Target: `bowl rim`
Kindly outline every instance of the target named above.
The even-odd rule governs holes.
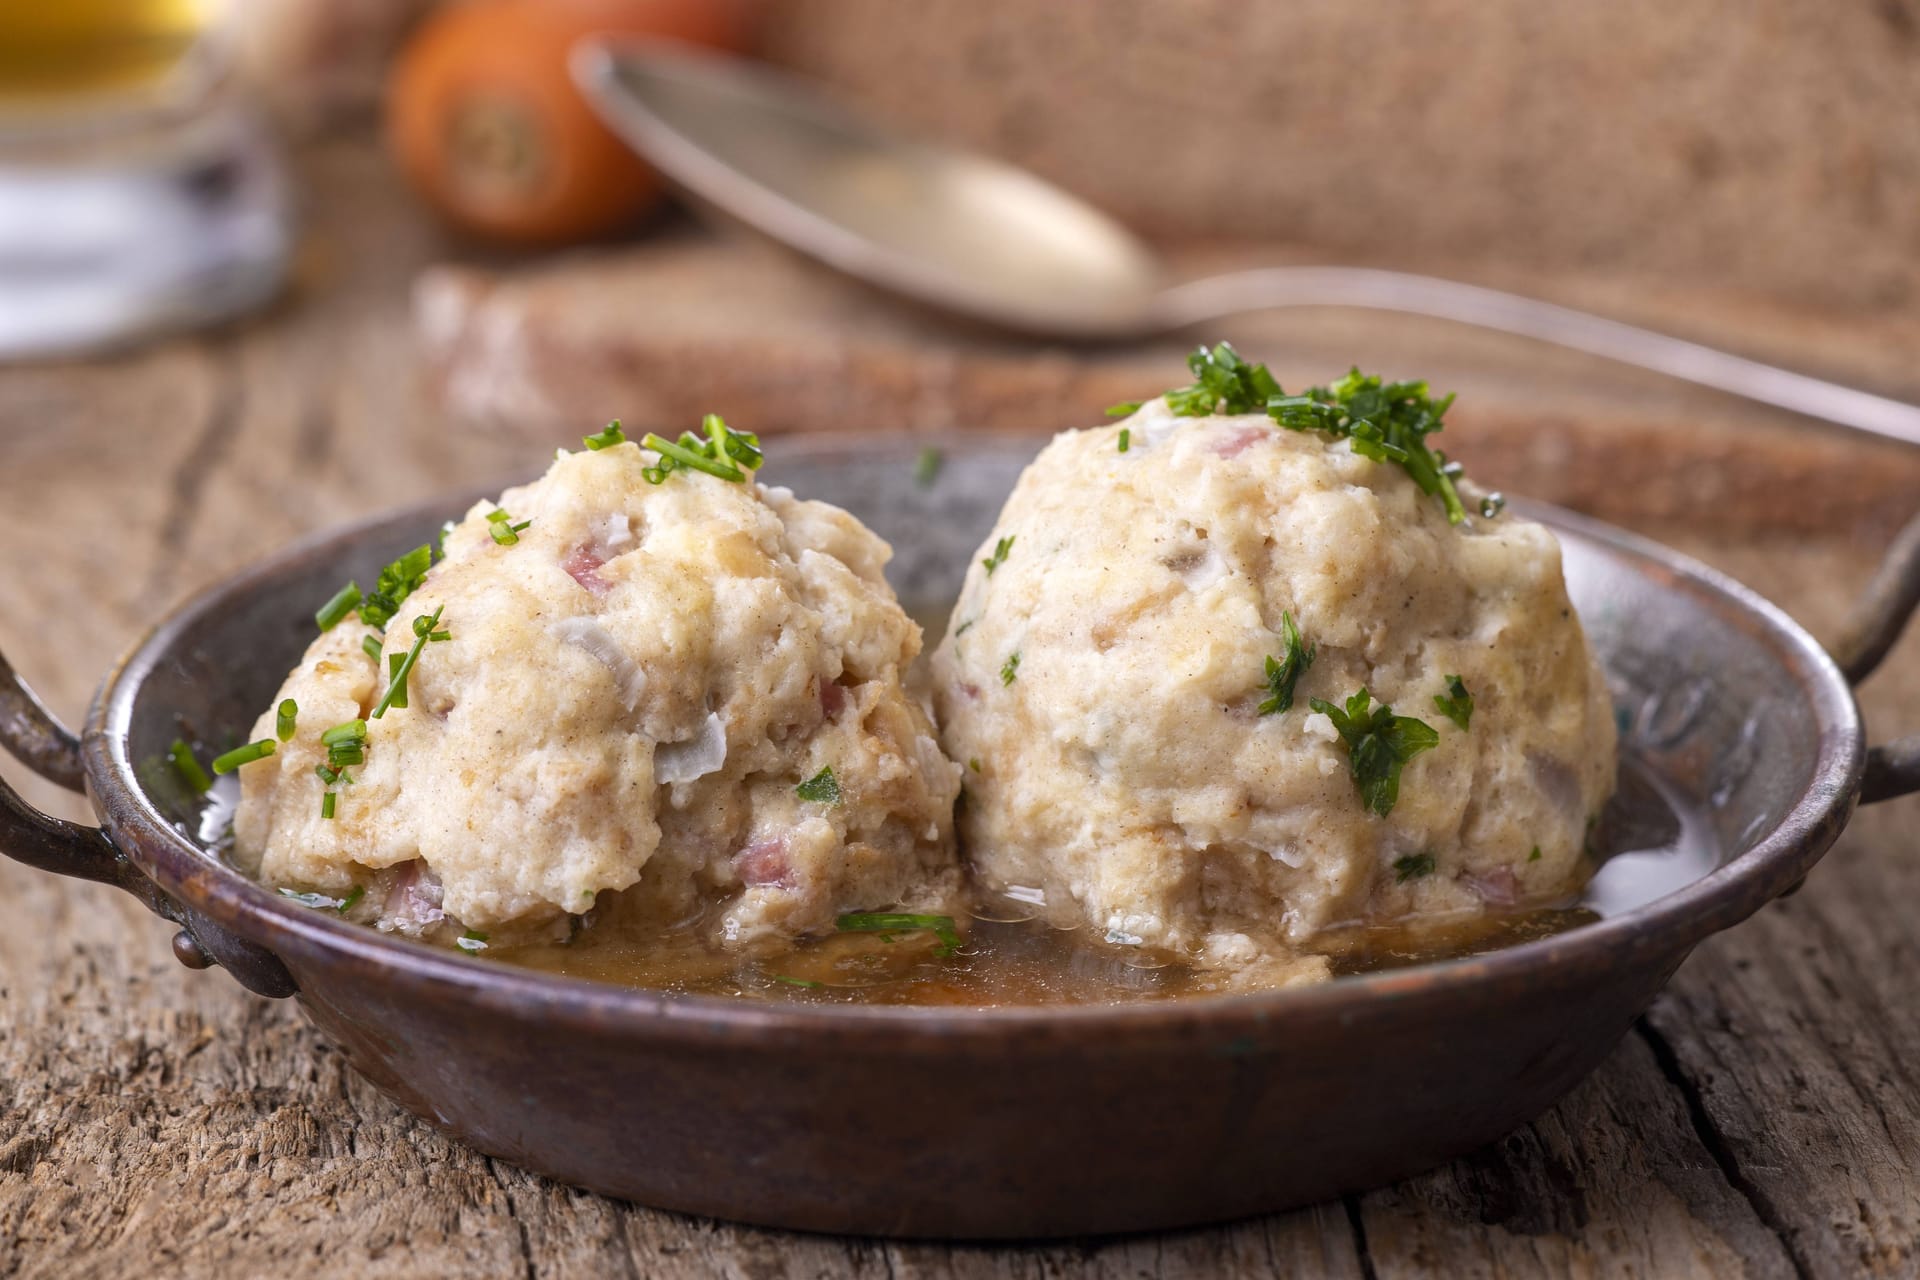
[[[1499,988],[1575,982],[1650,951],[1670,953],[1675,964],[1701,940],[1739,922],[1797,884],[1837,837],[1854,810],[1864,766],[1864,729],[1852,692],[1836,663],[1806,630],[1776,606],[1734,579],[1657,542],[1549,504],[1516,499],[1512,508],[1560,533],[1570,533],[1737,621],[1776,651],[1809,697],[1819,735],[1812,777],[1772,830],[1749,849],[1676,891],[1624,913],[1492,952],[1280,990],[1103,1004],[1026,1006],[920,1006],[756,1001],[738,997],[672,994],[498,964],[335,918],[282,897],[204,850],[153,804],[138,784],[128,747],[133,704],[142,684],[190,624],[304,560],[380,526],[427,520],[466,496],[449,494],[309,534],[187,599],[130,648],[108,673],[89,710],[81,745],[90,795],[111,839],[137,866],[183,905],[303,968],[326,957],[507,1016],[530,1016],[590,1033],[683,1033],[698,1038],[800,1039],[830,1032],[891,1045],[1009,1036],[1067,1037],[1088,1030],[1156,1038],[1173,1027],[1214,1032],[1267,1024],[1352,1020],[1412,1000],[1473,1000]],[[863,457],[910,457],[942,443],[971,452],[992,445],[1038,448],[1044,434],[983,432],[873,436],[838,432],[783,438],[782,450],[821,459],[856,449]]]

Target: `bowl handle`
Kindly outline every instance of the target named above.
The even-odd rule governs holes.
[[[116,847],[103,829],[72,823],[37,811],[0,777],[0,852],[36,869],[114,886],[129,893],[159,916],[182,927],[172,942],[175,956],[190,968],[205,968],[217,961],[250,991],[274,998],[295,994],[296,984],[278,957],[175,902]],[[76,792],[83,789],[84,775],[78,739],[52,717],[0,654],[0,745],[39,775]]]
[[[1859,684],[1881,664],[1920,604],[1920,516],[1914,517],[1895,540],[1855,606],[1832,653],[1850,683]],[[1861,803],[1871,803],[1920,791],[1920,733],[1869,749],[1860,797]]]

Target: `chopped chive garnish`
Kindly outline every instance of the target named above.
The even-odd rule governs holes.
[[[1431,875],[1435,869],[1435,859],[1431,853],[1420,853],[1399,858],[1392,864],[1396,875],[1396,883],[1404,883],[1410,880]]]
[[[1125,417],[1136,413],[1141,407],[1141,402],[1121,402],[1109,406],[1103,411],[1107,417]]]
[[[1010,686],[1016,678],[1021,659],[1020,652],[1015,652],[1007,658],[1000,671],[1000,676],[1003,686]]]
[[[729,482],[743,483],[746,475],[730,461],[716,459],[694,447],[666,440],[656,434],[649,433],[642,440],[643,447],[652,450],[664,459],[672,459],[678,466],[700,471]],[[668,473],[662,468],[649,468],[662,471],[662,480]]]
[[[599,451],[612,446],[624,443],[627,439],[622,430],[620,421],[617,419],[610,422],[606,428],[601,432],[583,437],[583,443],[591,451]]]
[[[421,585],[432,563],[432,547],[423,544],[392,562],[381,570],[374,589],[367,594],[359,609],[361,620],[373,628],[384,630],[407,597]]]
[[[323,820],[333,820],[335,816],[337,793],[328,791],[323,794],[321,809],[321,816]]]
[[[212,781],[197,760],[190,746],[182,739],[176,739],[168,749],[167,756],[177,774],[191,792],[202,795],[212,787]]]
[[[369,634],[363,638],[362,644],[363,652],[371,659],[377,663],[382,655],[383,647],[380,637]]]
[[[820,982],[798,978],[780,974],[773,974],[769,975],[773,981],[796,987],[807,989],[821,989],[825,985]]]
[[[497,544],[505,546],[515,545],[519,541],[518,534],[531,526],[531,520],[513,524],[512,517],[503,509],[497,508],[486,516],[491,537]]]
[[[752,433],[736,432],[727,427],[720,415],[710,413],[703,416],[702,428],[711,444],[709,455],[720,461],[731,460],[750,470],[760,468],[764,459],[758,445],[758,437]]]
[[[1122,427],[1118,435],[1118,452],[1123,454],[1128,452],[1130,448],[1130,428]]]
[[[1506,500],[1503,494],[1495,492],[1483,497],[1479,505],[1479,510],[1482,517],[1489,519],[1497,517],[1506,506]]]
[[[430,617],[424,616],[415,619],[414,626],[416,638],[401,664],[394,672],[386,694],[371,714],[371,718],[378,719],[383,717],[386,711],[395,704],[396,697],[404,697],[405,686],[422,650],[437,627],[444,608],[442,604]]]
[[[920,449],[913,470],[913,479],[920,488],[931,488],[936,481],[944,462],[943,454],[936,448],[929,446]]]
[[[837,805],[842,802],[842,791],[831,767],[823,767],[819,772],[796,786],[795,791],[800,798],[810,802]]]
[[[281,742],[289,741],[295,735],[297,722],[298,706],[294,699],[289,698],[282,701],[277,708],[276,721],[276,735]]]
[[[1175,415],[1190,417],[1206,416],[1218,412],[1237,414],[1250,413],[1266,408],[1270,399],[1283,395],[1282,389],[1265,365],[1245,362],[1230,345],[1223,342],[1210,349],[1203,346],[1188,356],[1187,364],[1196,379],[1193,384],[1165,392],[1165,400]]]
[[[1317,645],[1305,645],[1290,611],[1285,611],[1282,616],[1285,653],[1281,658],[1266,656],[1264,669],[1269,695],[1256,708],[1260,716],[1291,710],[1298,680],[1313,663],[1317,655]]]
[[[1467,515],[1455,485],[1461,471],[1429,447],[1425,439],[1443,429],[1442,417],[1453,401],[1452,395],[1434,399],[1424,381],[1385,382],[1381,377],[1361,374],[1357,368],[1329,387],[1315,387],[1300,395],[1287,396],[1264,364],[1246,362],[1228,343],[1200,347],[1187,360],[1196,382],[1164,393],[1168,408],[1177,416],[1200,417],[1218,413],[1243,414],[1264,411],[1279,425],[1293,431],[1317,431],[1349,441],[1352,452],[1376,462],[1394,462],[1403,468],[1424,493],[1439,498],[1450,523],[1458,524]],[[1482,513],[1490,518],[1499,508],[1483,502]]]
[[[981,561],[989,577],[1005,562],[1016,539],[1014,534],[998,539],[993,553]]]
[[[365,894],[365,887],[357,884],[338,902],[337,911],[340,915],[345,915]]]
[[[1536,844],[1532,848],[1527,860],[1529,862],[1536,862],[1542,859],[1542,851],[1540,846]]]
[[[334,726],[323,732],[321,739],[321,744],[330,747],[347,742],[360,742],[366,739],[369,727],[365,719],[356,719]]]
[[[962,947],[962,940],[951,916],[876,912],[843,914],[837,917],[836,928],[843,932],[932,931],[942,944],[936,954],[943,957],[956,953]]]
[[[956,639],[965,634],[975,623],[978,619],[970,619],[961,624],[954,630],[953,634]]]
[[[1435,695],[1433,701],[1438,709],[1464,731],[1470,729],[1470,721],[1474,708],[1474,700],[1459,675],[1446,675],[1445,679],[1447,688],[1447,695]]]
[[[395,683],[392,689],[389,705],[396,709],[407,709],[408,703],[405,683]],[[389,656],[389,666],[390,676],[397,682],[401,665],[405,662],[406,655],[396,653]]]
[[[273,755],[278,745],[273,739],[262,739],[227,752],[215,758],[211,763],[212,771],[217,775],[229,774],[242,766]]]
[[[322,632],[330,631],[362,602],[362,592],[355,582],[350,581],[323,605],[315,614],[315,621]]]
[[[1350,771],[1366,809],[1384,818],[1396,805],[1402,767],[1421,752],[1438,746],[1438,733],[1417,718],[1393,715],[1389,704],[1374,706],[1368,690],[1364,687],[1347,699],[1345,709],[1319,699],[1310,699],[1312,710],[1328,716],[1348,748]]]
[[[488,945],[488,934],[479,931],[470,929],[463,933],[461,937],[455,940],[455,945],[467,953],[477,953],[486,949]]]

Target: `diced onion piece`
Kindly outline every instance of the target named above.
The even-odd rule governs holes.
[[[724,722],[717,713],[710,713],[696,737],[678,742],[657,745],[654,760],[655,783],[668,784],[694,781],[724,767],[728,749]]]
[[[635,541],[629,518],[625,514],[613,513],[594,520],[590,527],[594,537],[596,549],[604,552],[602,559],[610,559],[622,549]]]
[[[626,710],[630,712],[636,709],[646,689],[647,678],[645,673],[609,632],[591,617],[575,617],[559,621],[554,628],[555,634],[565,643],[581,649],[607,667],[612,674]]]

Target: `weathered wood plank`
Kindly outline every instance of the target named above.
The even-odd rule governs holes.
[[[1360,1198],[1367,1249],[1378,1277],[1438,1274],[1465,1277],[1548,1275],[1792,1277],[1793,1261],[1771,1228],[1727,1181],[1689,1122],[1684,1103],[1644,1040],[1630,1036],[1598,1073],[1551,1113],[1491,1147],[1435,1172]]]
[[[447,411],[475,434],[547,441],[607,415],[672,434],[714,408],[756,431],[1054,430],[1100,422],[1106,405],[1145,397],[1187,380],[1182,358],[1194,341],[1226,338],[1271,363],[1289,388],[1331,380],[1355,363],[1398,376],[1435,375],[1460,396],[1444,441],[1480,481],[1628,523],[1658,518],[1731,536],[1770,532],[1891,531],[1913,509],[1920,486],[1920,450],[1816,428],[1783,413],[1522,340],[1413,318],[1320,309],[1238,316],[1196,333],[1133,346],[1074,350],[965,329],[878,299],[761,246],[720,244],[686,232],[509,273],[450,267],[428,273],[415,293],[422,343]],[[1920,345],[1920,316],[1897,316],[1879,324],[1696,292],[1623,291],[1615,281],[1571,276],[1555,281],[1559,298],[1683,333],[1696,332],[1800,366],[1818,360],[1839,373],[1910,372],[1908,353]],[[1186,271],[1224,269],[1237,259],[1217,250],[1180,255]]]

